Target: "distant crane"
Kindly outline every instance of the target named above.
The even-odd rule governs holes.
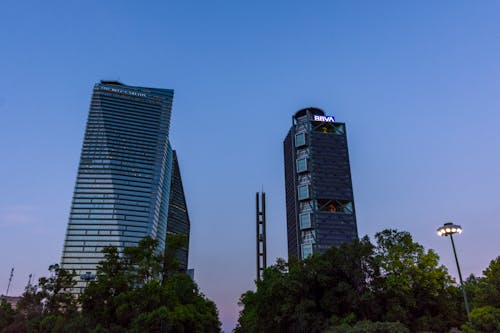
[[[14,267],[12,267],[10,274],[9,280],[5,296],[8,296],[9,291],[13,276],[14,271]]]
[[[30,272],[28,282],[25,289],[28,290],[29,290],[30,286],[31,288],[31,283],[32,275]]]

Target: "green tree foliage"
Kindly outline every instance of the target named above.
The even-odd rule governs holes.
[[[400,321],[406,324],[411,331],[444,331],[448,325],[459,326],[465,319],[458,302],[458,290],[444,266],[439,266],[439,257],[433,250],[426,251],[422,246],[414,241],[409,233],[393,230],[385,230],[375,235],[377,243],[375,249],[375,258],[382,274],[382,278],[376,282],[376,297],[381,301],[384,315],[380,318],[384,321]]]
[[[398,322],[373,322],[364,320],[366,321],[359,321],[352,325],[346,324],[342,324],[338,326],[333,327],[324,333],[409,333],[409,329],[402,324]]]
[[[18,303],[14,321],[6,328],[0,331],[1,333],[12,332],[22,333],[25,332],[32,333],[43,332],[52,332],[54,333],[71,331],[75,333],[80,331],[74,330],[70,323],[74,322],[79,317],[76,300],[70,292],[75,283],[73,279],[74,274],[60,268],[58,264],[49,266],[49,277],[44,277],[40,278],[37,285],[28,285]]]
[[[35,285],[28,285],[25,290],[21,298],[17,304],[17,309],[21,311],[27,318],[32,318],[37,316],[41,316],[43,313],[43,302],[42,304],[43,295],[37,291],[38,287]]]
[[[478,278],[471,275],[467,280],[465,284],[468,295],[471,301],[473,308],[470,315],[471,322],[465,323],[462,327],[463,331],[469,333],[496,332],[500,332],[500,256],[490,262],[489,266],[483,271],[483,277]]]
[[[479,284],[482,278],[476,277],[475,275],[471,274],[470,275],[464,282],[464,284],[469,303],[470,303],[471,308],[479,307],[480,306],[476,303],[478,299],[477,294],[479,288]]]
[[[88,285],[83,293],[80,297],[82,307],[82,311],[89,320],[89,321],[97,324],[102,323],[109,325],[115,325],[117,321],[118,296],[123,294],[129,291],[129,283],[124,261],[120,256],[116,247],[105,247],[103,251],[105,258],[100,264],[97,269],[97,278]]]
[[[236,333],[259,332],[323,332],[329,328],[336,332],[342,329],[346,332],[406,332],[430,331],[441,332],[447,331],[452,327],[457,327],[465,321],[465,316],[461,312],[460,290],[456,286],[444,267],[439,265],[437,254],[431,250],[425,251],[423,247],[414,241],[409,233],[393,230],[386,230],[377,234],[374,246],[367,237],[357,241],[329,249],[325,254],[313,256],[303,261],[293,260],[287,263],[281,259],[273,266],[265,270],[263,279],[257,282],[257,290],[244,293],[240,299],[241,311]]]
[[[474,299],[475,304],[479,306],[490,306],[500,308],[500,256],[495,259],[491,261],[489,265],[483,272],[483,278],[481,278],[477,284],[476,295]]]
[[[115,247],[107,247],[103,250],[105,257],[98,267],[96,280],[89,283],[82,295],[78,299],[68,292],[74,287],[74,275],[56,265],[49,266],[50,274],[48,278],[40,278],[38,286],[29,286],[18,304],[18,310],[14,312],[6,302],[0,303],[0,333],[61,333],[65,332],[80,333],[91,332],[95,333],[176,332],[221,332],[216,305],[200,293],[197,286],[189,276],[179,271],[179,266],[172,254],[184,244],[182,238],[173,237],[164,255],[157,250],[158,243],[150,238],[143,239],[137,247],[126,248],[121,255]],[[166,273],[164,267],[168,269]]]
[[[1,298],[0,301],[0,332],[1,332],[6,328],[10,326],[15,321],[16,313],[12,308],[10,304],[6,302],[5,298]]]
[[[75,298],[71,295],[71,290],[76,283],[74,279],[75,273],[71,273],[61,268],[57,263],[48,267],[50,274],[48,278],[44,277],[39,279],[38,288],[38,297],[44,301],[43,311],[47,314],[73,314],[76,310],[76,305]]]
[[[180,271],[180,264],[177,255],[180,251],[187,243],[187,239],[185,235],[179,234],[172,234],[168,236],[168,241],[165,246],[164,259],[163,266],[162,279],[162,283],[166,283],[168,275],[175,273]]]
[[[500,309],[490,306],[485,306],[473,309],[470,314],[471,323],[466,323],[462,326],[462,330],[466,333],[483,333],[500,332]]]
[[[374,265],[373,248],[367,237],[350,245],[345,244],[337,248],[333,247],[323,255],[316,255],[303,261],[292,260],[289,264],[280,259],[277,264],[265,270],[263,279],[257,282],[257,292],[247,292],[240,298],[240,304],[244,306],[235,332],[322,332],[329,327],[330,321],[337,323],[346,317],[351,317],[354,312],[364,319],[373,313],[381,312],[376,307],[372,307],[373,295],[370,290],[370,282],[378,277],[378,271]]]
[[[167,239],[168,245],[166,255],[157,252],[158,243],[150,238],[142,239],[137,247],[126,248],[122,258],[114,247],[104,248],[105,259],[98,267],[96,280],[90,283],[81,296],[83,315],[89,319],[90,325],[101,332],[220,332],[220,324],[215,304],[204,297],[199,291],[195,283],[185,274],[179,271],[175,256],[171,256],[169,251],[175,252],[178,246],[182,246],[183,242],[176,235]]]
[[[146,237],[140,241],[138,247],[128,247],[124,249],[125,266],[126,266],[128,273],[128,280],[135,286],[141,286],[159,278],[162,272],[163,266],[163,255],[158,253],[157,254],[158,241],[150,237]]]

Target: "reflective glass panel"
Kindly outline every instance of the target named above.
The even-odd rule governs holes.
[[[297,173],[299,173],[307,171],[307,159],[305,158],[300,158],[302,159],[297,159],[296,163],[296,167]]]
[[[313,252],[313,245],[311,244],[303,244],[301,245],[302,249],[302,259],[305,259],[311,256],[312,256]]]
[[[298,188],[298,199],[300,200],[304,200],[309,198],[309,186],[307,185],[299,185]]]
[[[299,215],[300,227],[300,229],[306,229],[311,228],[311,216],[309,212],[307,213],[303,213]]]
[[[305,133],[300,133],[295,135],[295,146],[297,147],[304,146],[306,144],[305,139]]]

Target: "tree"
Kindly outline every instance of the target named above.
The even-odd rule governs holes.
[[[100,323],[106,327],[112,325],[117,322],[116,312],[119,305],[117,302],[117,296],[129,290],[129,283],[126,273],[125,264],[120,256],[116,247],[108,246],[103,249],[105,259],[101,261],[97,268],[96,280],[89,283],[80,297],[80,301],[82,306],[82,311],[91,323]]]
[[[163,267],[162,282],[163,283],[167,282],[167,277],[171,274],[176,273],[180,271],[179,260],[177,256],[182,248],[187,245],[187,239],[185,235],[181,234],[169,234],[167,237],[167,241],[165,247]]]
[[[471,323],[468,322],[463,325],[462,326],[463,331],[467,333],[481,333],[500,332],[500,309],[490,306],[485,306],[476,308],[471,311],[470,316]]]
[[[464,285],[469,302],[471,306],[471,308],[480,307],[477,303],[478,299],[477,298],[477,294],[479,289],[479,285],[482,278],[478,277],[477,278],[474,274],[470,274],[464,282]]]
[[[158,250],[158,242],[150,238],[146,238],[140,241],[137,247],[125,248],[122,255],[115,246],[103,248],[104,260],[98,265],[96,280],[89,283],[78,299],[69,292],[75,285],[74,272],[70,273],[56,264],[49,266],[49,277],[40,277],[38,285],[27,287],[18,305],[18,311],[14,310],[4,299],[0,300],[0,333],[98,333],[167,332],[220,333],[220,323],[216,306],[200,292],[195,282],[186,274],[180,271],[175,254],[185,243],[183,237],[167,237],[167,249],[164,254]]]
[[[483,277],[479,281],[477,287],[477,294],[475,298],[475,303],[479,306],[490,306],[500,308],[500,256],[495,259],[491,261],[489,265],[483,272]]]
[[[138,247],[125,248],[123,256],[120,256],[117,249],[113,247],[104,248],[105,258],[98,267],[96,280],[90,283],[81,296],[83,316],[87,318],[91,327],[96,327],[95,331],[124,332],[180,332],[220,332],[220,326],[217,310],[214,303],[204,297],[199,291],[195,283],[184,273],[178,271],[175,260],[172,256],[164,255],[157,250],[158,242],[147,237],[139,242]],[[175,252],[177,246],[181,246],[182,242],[177,241],[169,245],[171,250]],[[171,269],[168,274],[164,273],[167,267]]]
[[[377,309],[370,309],[371,299],[370,282],[376,277],[377,273],[373,258],[373,247],[367,237],[362,240],[329,249],[324,255],[315,255],[303,261],[291,260],[288,264],[283,260],[278,260],[277,264],[270,267],[264,271],[263,279],[257,282],[257,292],[246,292],[240,299],[240,304],[244,306],[235,332],[323,332],[332,323],[340,322],[346,317],[352,318],[354,312],[362,319],[371,315]]]
[[[252,291],[247,291],[241,295],[238,305],[243,308],[240,312],[238,322],[236,327],[234,331],[236,333],[246,333],[257,332],[257,320],[258,322],[257,313],[257,306],[256,293]]]
[[[157,252],[158,241],[150,237],[146,237],[139,241],[138,247],[128,247],[124,249],[124,254],[125,264],[128,270],[129,279],[133,285],[138,286],[146,284],[156,279],[159,279],[163,269],[163,255]]]
[[[398,322],[378,322],[364,321],[360,321],[351,325],[347,324],[343,324],[331,328],[325,333],[407,333],[410,331],[404,325]]]
[[[79,322],[80,318],[77,309],[77,304],[76,299],[72,296],[71,291],[75,284],[74,277],[75,273],[61,268],[58,264],[49,266],[49,277],[43,277],[39,279],[38,285],[28,285],[17,305],[14,322],[1,333],[14,332],[20,333],[25,332],[33,333],[42,332],[58,333],[70,331],[74,333],[83,333],[82,328]]]
[[[500,331],[500,256],[490,262],[489,266],[483,271],[483,277],[477,278],[471,275],[465,283],[468,294],[472,298],[473,309],[470,314],[470,322],[465,323],[461,328],[466,332],[470,333],[493,332]]]
[[[457,289],[452,278],[448,274],[447,269],[439,263],[439,256],[432,250],[425,251],[422,246],[414,241],[408,232],[393,230],[385,230],[376,234],[377,243],[375,249],[375,257],[382,274],[382,278],[376,282],[377,299],[381,300],[384,311],[383,321],[401,321],[412,331],[443,331],[453,326],[459,326],[465,319],[457,303]]]
[[[76,283],[74,279],[75,272],[70,272],[62,268],[57,264],[49,265],[49,270],[50,274],[48,278],[44,277],[39,279],[38,288],[39,288],[38,292],[44,304],[44,312],[48,314],[73,314],[77,309],[75,300],[71,292]]]
[[[316,254],[311,257],[301,261],[292,258],[288,263],[283,260],[265,270],[262,280],[256,282],[256,292],[249,291],[243,294],[240,299],[241,310],[236,333],[260,332],[324,332],[327,328],[334,331],[361,332],[411,331],[415,332],[424,330],[443,332],[458,326],[466,320],[461,310],[460,290],[456,286],[444,267],[439,265],[439,258],[433,250],[426,251],[420,244],[414,242],[409,233],[395,230],[384,230],[376,235],[377,244],[373,245],[367,237],[336,247],[331,248],[323,254]]]
[[[12,308],[10,304],[3,298],[0,298],[0,333],[4,329],[11,325],[14,321],[15,319],[16,313]]]

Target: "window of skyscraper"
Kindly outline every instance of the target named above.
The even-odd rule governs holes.
[[[347,203],[343,205],[343,211],[346,213],[351,214],[353,213],[352,202],[347,202]]]
[[[297,173],[299,173],[307,171],[307,158],[299,158],[301,159],[297,159],[296,163],[296,167]]]
[[[342,135],[345,133],[345,124],[333,123],[317,122],[313,122],[313,130],[314,132],[327,133],[331,133],[335,134]]]
[[[313,245],[311,244],[303,244],[301,245],[302,251],[302,258],[305,259],[311,256],[312,256],[313,252]]]
[[[316,234],[314,230],[306,230],[301,232],[301,237],[303,245],[304,244],[314,244],[316,239]]]
[[[309,186],[307,185],[299,185],[298,188],[298,199],[301,200],[309,199],[310,195],[309,194]]]
[[[335,213],[341,213],[352,214],[353,212],[353,208],[352,201],[344,200],[337,200],[321,199],[317,199],[316,203],[317,201],[318,210],[326,212]]]
[[[311,228],[311,215],[308,211],[307,213],[303,213],[299,215],[300,227],[300,229],[306,229]]]
[[[297,147],[304,146],[306,143],[305,133],[299,133],[295,135],[295,146]]]

